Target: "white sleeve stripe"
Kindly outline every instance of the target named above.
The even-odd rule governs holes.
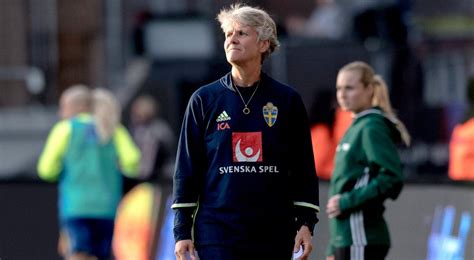
[[[199,204],[195,203],[176,203],[171,206],[172,209],[181,208],[191,207],[195,207]]]
[[[310,203],[304,202],[296,202],[296,200],[293,204],[296,206],[299,206],[312,208],[314,209],[318,212],[320,212],[320,207],[316,205]]]

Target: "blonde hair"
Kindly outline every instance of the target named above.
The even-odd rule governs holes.
[[[360,80],[364,86],[373,86],[374,91],[372,99],[372,106],[377,106],[381,108],[387,117],[391,119],[395,124],[397,128],[401,135],[403,141],[408,147],[410,144],[411,138],[403,122],[399,120],[392,108],[389,96],[388,88],[386,83],[381,76],[376,74],[371,66],[364,62],[359,61],[355,61],[348,64],[342,67],[338,72],[345,71],[353,71],[360,72],[361,78]]]
[[[223,8],[217,16],[217,20],[220,22],[222,30],[223,30],[225,34],[227,28],[232,25],[232,23],[236,22],[243,25],[252,27],[256,30],[258,37],[258,41],[263,41],[268,40],[270,44],[266,52],[262,54],[262,61],[272,53],[280,45],[277,36],[277,32],[276,25],[274,21],[267,12],[262,9],[256,7],[252,7],[239,3],[231,5],[228,9]]]
[[[95,120],[97,133],[101,142],[104,143],[108,142],[112,137],[120,121],[121,110],[118,102],[114,95],[109,91],[105,89],[99,88],[92,91],[93,105],[92,113]]]
[[[73,107],[76,111],[80,112],[84,112],[89,111],[92,103],[92,99],[91,94],[89,88],[85,85],[81,84],[77,84],[71,86],[64,91],[61,96],[61,99],[63,99]]]

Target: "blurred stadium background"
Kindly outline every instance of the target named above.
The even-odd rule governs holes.
[[[0,259],[58,259],[56,252],[57,230],[55,185],[42,183],[36,176],[35,165],[49,129],[58,118],[56,113],[59,94],[71,84],[83,83],[93,87],[107,87],[117,94],[124,108],[123,119],[126,124],[131,100],[141,93],[151,93],[161,104],[161,113],[177,133],[188,97],[197,87],[218,78],[229,70],[222,48],[223,37],[215,17],[219,9],[234,2],[226,0],[101,0],[0,0]],[[286,26],[288,18],[297,15],[308,18],[314,5],[313,0],[257,0],[244,2],[265,8],[278,23],[282,46],[264,65],[265,70],[275,78],[293,85],[302,95],[308,111],[315,92],[320,89],[333,88],[338,67],[357,58],[371,63],[388,81],[393,104],[413,136],[413,146],[400,150],[408,183],[399,200],[388,204],[387,216],[392,234],[393,246],[388,259],[426,259],[433,256],[434,241],[441,236],[452,239],[450,244],[457,250],[465,242],[464,259],[474,259],[474,235],[467,217],[474,214],[474,192],[472,183],[450,181],[447,175],[449,137],[454,126],[462,120],[467,106],[465,92],[468,78],[474,76],[474,3],[469,0],[430,0],[338,1],[351,21],[348,33],[339,39],[314,38],[295,34]],[[326,216],[321,214],[314,240],[316,247],[311,259],[323,259],[328,237]],[[161,192],[154,243],[163,243],[161,228],[165,218],[164,207],[170,188],[167,182],[154,187]],[[327,182],[321,182],[321,206],[326,204]],[[153,245],[150,259],[159,259],[159,246]],[[467,225],[467,235],[463,239],[458,229]]]

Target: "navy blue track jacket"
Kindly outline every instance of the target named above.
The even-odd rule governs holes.
[[[251,247],[267,242],[273,245],[293,245],[296,232],[302,224],[308,225],[311,231],[318,220],[316,214],[319,210],[318,180],[315,172],[310,131],[307,114],[300,96],[294,89],[279,82],[262,73],[260,82],[251,87],[239,89],[251,112],[247,115],[243,113],[244,104],[232,84],[230,72],[221,79],[200,88],[191,97],[183,121],[178,149],[173,193],[174,199],[172,207],[175,211],[175,223],[174,232],[176,240],[191,239],[191,231],[194,223],[194,241],[196,245],[217,245]],[[253,99],[248,101],[256,89]]]

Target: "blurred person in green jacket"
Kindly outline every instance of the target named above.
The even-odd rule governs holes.
[[[353,113],[353,121],[336,148],[335,166],[330,184],[327,211],[329,218],[330,240],[327,255],[327,259],[343,260],[348,259],[383,259],[387,256],[390,246],[389,230],[383,216],[384,208],[384,201],[389,198],[396,199],[401,192],[403,184],[402,167],[396,144],[402,141],[408,146],[410,142],[410,137],[403,123],[397,118],[392,109],[389,98],[387,87],[383,79],[367,64],[363,62],[351,62],[340,69],[337,77],[336,92],[337,99],[342,109]]]
[[[58,200],[60,228],[67,241],[67,247],[63,253],[66,259],[111,259],[111,248],[116,210],[122,195],[122,174],[129,177],[133,177],[137,175],[140,158],[140,153],[126,129],[120,123],[120,107],[113,94],[104,89],[89,90],[85,85],[74,85],[66,90],[61,96],[59,113],[62,120],[55,124],[48,136],[44,149],[39,159],[37,169],[40,178],[46,181],[59,183]]]

